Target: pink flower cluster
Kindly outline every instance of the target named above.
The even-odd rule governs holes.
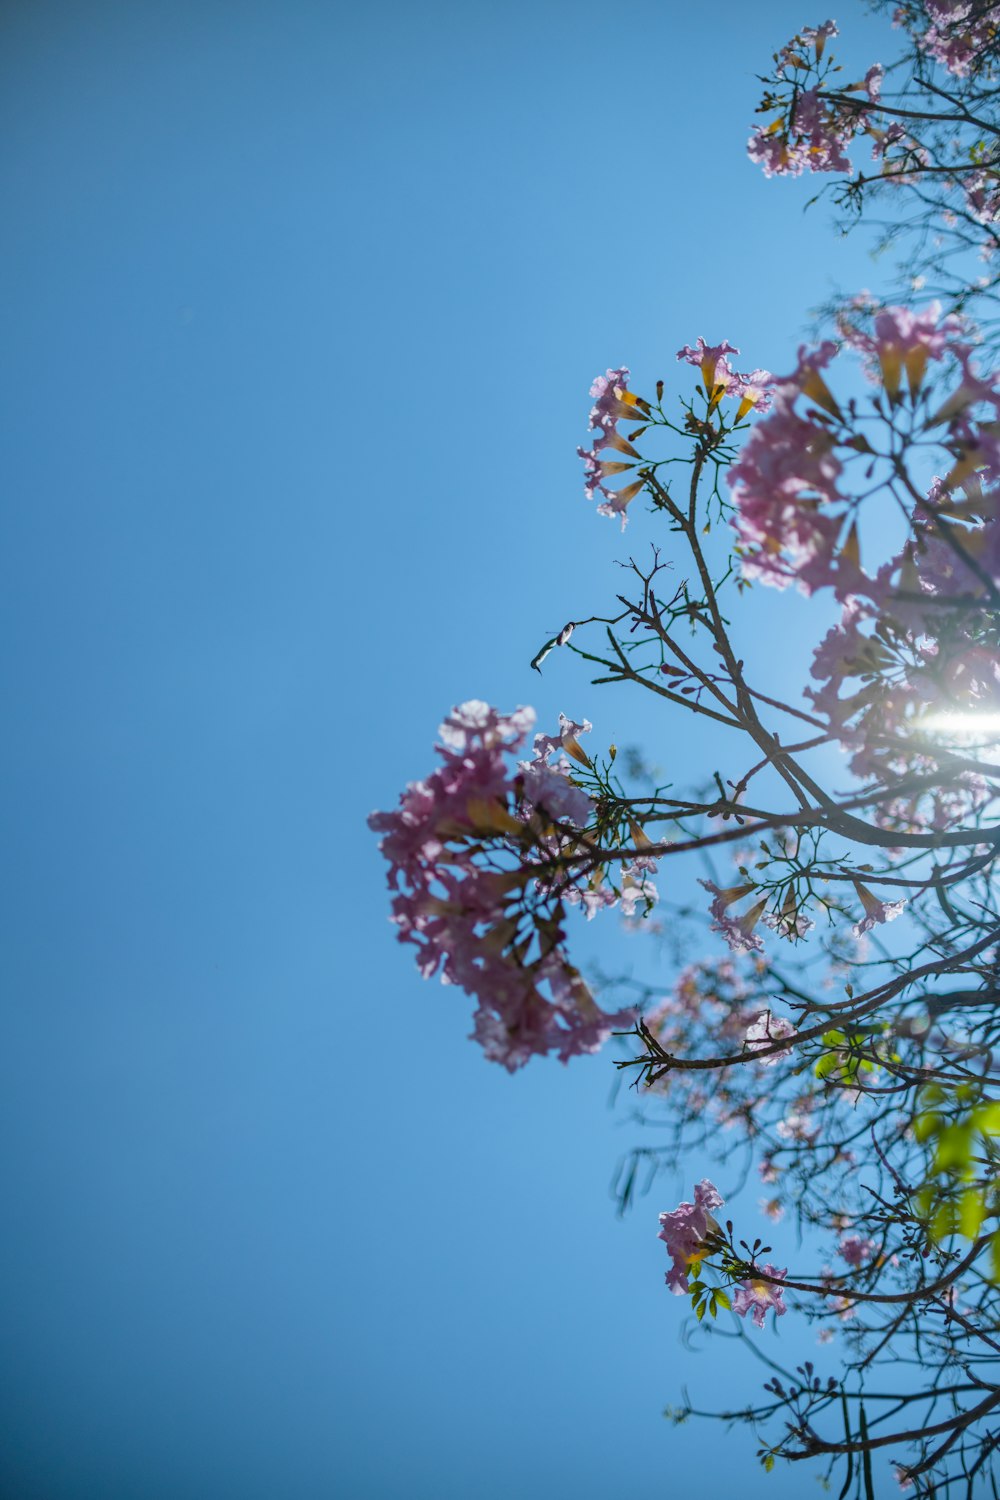
[[[598,1050],[614,1028],[629,1025],[634,1012],[604,1013],[563,953],[559,898],[533,908],[527,900],[531,851],[553,818],[586,822],[590,799],[543,759],[527,784],[507,762],[534,725],[534,710],[522,707],[507,716],[476,699],[456,708],[441,725],[438,752],[443,764],[425,780],[409,784],[396,811],[372,813],[368,825],[382,836],[380,848],[388,861],[393,917],[401,940],[416,945],[418,967],[425,978],[439,971],[443,982],[460,986],[479,1000],[473,1033],[491,1059],[514,1071],[534,1056],[556,1052],[561,1059]]]
[[[589,763],[578,739],[593,729],[590,721],[575,722],[560,713],[558,736],[535,735],[535,761],[519,763],[524,798],[553,817],[585,827],[594,808],[588,796],[569,779],[573,770],[568,754],[580,764]],[[619,906],[624,918],[634,918],[641,904],[644,916],[658,901],[658,890],[649,877],[657,871],[657,860],[645,852],[621,863],[617,884],[601,866],[583,884],[539,880],[540,888],[556,889],[565,905],[580,905],[589,921],[601,910]],[[539,832],[535,855],[557,868],[561,854],[572,848],[572,835],[555,828]]]
[[[723,1206],[724,1200],[709,1179],[703,1179],[694,1189],[694,1203],[683,1202],[671,1213],[661,1213],[659,1217],[660,1227],[658,1238],[664,1241],[673,1263],[666,1275],[666,1284],[675,1295],[683,1295],[689,1291],[688,1273],[693,1264],[699,1262],[708,1251],[706,1242],[710,1235],[719,1233],[719,1225],[712,1215],[712,1211]]]
[[[723,1206],[724,1200],[710,1180],[704,1179],[694,1187],[694,1202],[682,1202],[673,1212],[660,1214],[659,1238],[664,1241],[673,1264],[666,1274],[666,1284],[676,1296],[689,1293],[689,1272],[713,1251],[712,1238],[720,1234],[720,1227],[712,1212]],[[737,1284],[733,1299],[733,1311],[743,1318],[750,1311],[755,1326],[763,1329],[767,1310],[773,1308],[777,1317],[787,1312],[781,1287],[775,1284],[788,1274],[768,1263],[761,1266],[757,1276],[752,1275]]]
[[[829,585],[841,601],[858,593],[871,595],[873,584],[860,569],[856,530],[848,524],[847,497],[841,488],[845,466],[840,453],[857,458],[856,433],[848,426],[824,375],[839,350],[828,340],[815,349],[801,348],[796,370],[776,383],[773,411],[756,426],[728,477],[736,502],[735,526],[744,577],[783,589],[794,581],[805,594]],[[930,364],[952,358],[964,366],[963,385],[953,399],[954,411],[945,414],[949,432],[977,461],[990,461],[1000,475],[1000,447],[989,426],[971,424],[967,415],[974,402],[989,399],[996,411],[1000,404],[993,389],[970,370],[970,347],[960,336],[960,322],[933,304],[918,315],[905,308],[886,308],[876,313],[871,331],[844,324],[845,342],[861,355],[868,377],[880,383],[892,402],[900,400],[904,375],[911,394],[919,391]]]
[[[811,414],[801,415],[794,409],[808,374],[830,359],[834,349],[823,347],[806,368],[804,350],[798,371],[777,387],[773,412],[755,428],[727,479],[736,496],[737,512],[733,523],[738,535],[744,576],[782,589],[795,580],[806,593],[828,581],[840,528],[840,518],[829,511],[845,501],[838,487],[843,468],[829,426]]]
[[[981,63],[984,55],[995,48],[998,32],[998,19],[995,7],[983,4],[981,0],[924,0],[926,12],[932,23],[923,35],[917,37],[918,45],[955,77],[966,77]]]
[[[873,384],[882,384],[892,400],[899,396],[904,373],[912,393],[919,389],[931,361],[940,362],[950,355],[967,361],[970,351],[961,319],[953,314],[942,316],[940,304],[932,301],[921,313],[901,306],[883,308],[876,312],[871,335],[847,321],[841,324],[846,343],[861,354],[866,374]]]
[[[776,56],[776,70],[779,75],[785,75],[789,69],[801,68],[806,61],[806,55],[811,49],[817,61],[822,58],[827,40],[840,34],[835,21],[829,20],[816,27],[804,27],[787,43],[780,48]]]
[[[627,507],[643,487],[643,480],[633,481],[616,491],[608,488],[607,479],[635,469],[640,456],[630,441],[617,432],[617,423],[622,420],[642,423],[646,414],[628,389],[629,369],[622,367],[607,370],[605,375],[596,377],[589,393],[596,403],[591,410],[589,428],[598,434],[589,450],[580,447],[576,450],[585,463],[585,493],[588,500],[602,494],[604,498],[597,508],[597,514],[604,516],[620,516],[623,531],[627,523]],[[622,454],[628,462],[607,458],[604,451],[609,448]]]
[[[767,903],[766,897],[754,902],[741,917],[732,916],[729,909],[737,902],[755,892],[756,886],[745,884],[728,888],[720,888],[711,880],[700,880],[699,883],[714,896],[709,909],[713,921],[711,930],[721,933],[732,952],[739,954],[763,953],[763,944],[759,935],[754,930],[764,913]]]
[[[842,1237],[838,1246],[839,1252],[850,1267],[859,1268],[873,1255],[877,1247],[874,1240],[855,1234],[849,1234]]]
[[[677,359],[697,367],[701,372],[706,396],[714,406],[723,396],[739,402],[735,420],[740,421],[752,408],[764,413],[770,406],[773,377],[767,370],[757,369],[747,373],[740,373],[731,366],[727,356],[739,354],[740,350],[724,340],[717,346],[709,346],[700,335],[695,346],[687,345],[678,351]]]
[[[979,223],[988,226],[994,225],[1000,217],[1000,177],[995,166],[965,174],[962,179],[962,185],[968,210]]]
[[[861,102],[825,95],[818,83],[808,89],[802,85],[823,54],[827,38],[838,33],[833,21],[820,27],[804,29],[778,52],[776,73],[779,80],[793,74],[794,84],[783,115],[769,126],[755,129],[748,144],[748,155],[769,176],[794,176],[806,172],[851,172],[851,163],[845,152],[856,134],[870,129],[869,117]],[[878,105],[885,70],[877,63],[868,70],[860,87],[869,105]]]
[[[644,1015],[644,1022],[666,1053],[676,1056],[717,1056],[740,1052],[747,1031],[761,1011],[760,1000],[752,996],[745,976],[731,959],[715,959],[686,967],[675,980],[673,988]],[[703,1127],[709,1116],[723,1128],[747,1126],[748,1101],[758,1102],[759,1082],[747,1069],[730,1069],[709,1081],[701,1072],[679,1069],[667,1071],[653,1086],[658,1094],[671,1096],[677,1116]]]

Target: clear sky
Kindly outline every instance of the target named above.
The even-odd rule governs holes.
[[[551,661],[540,680],[527,665],[545,635],[615,592],[613,560],[650,532],[640,516],[625,541],[584,502],[578,460],[594,373],[627,362],[647,388],[698,333],[739,344],[747,365],[786,366],[814,302],[875,279],[861,243],[838,241],[804,185],[766,183],[744,157],[759,70],[797,26],[826,18],[787,0],[690,6],[667,0],[401,4],[7,0],[0,21],[0,178],[3,195],[3,788],[0,1332],[0,1493],[15,1500],[446,1500],[732,1493],[794,1498],[815,1480],[756,1468],[749,1435],[661,1419],[684,1385],[705,1405],[749,1398],[765,1374],[747,1359],[683,1354],[655,1217],[711,1165],[693,1161],[620,1223],[606,1189],[629,1129],[607,1105],[613,1074],[607,1057],[504,1074],[467,1041],[470,1005],[458,992],[422,982],[388,924],[383,869],[364,817],[430,768],[434,727],[451,704],[472,696],[592,717],[602,742],[644,737],[680,778],[691,756],[638,707]],[[865,65],[887,31],[853,4],[837,16]],[[757,646],[795,671],[793,647],[764,633]]]

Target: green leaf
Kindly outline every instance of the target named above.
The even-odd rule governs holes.
[[[970,1165],[972,1151],[972,1128],[967,1122],[950,1124],[941,1132],[934,1160],[934,1170],[941,1172],[952,1170],[962,1171]]]
[[[984,1134],[991,1135],[1000,1134],[1000,1102],[992,1101],[987,1101],[976,1110],[973,1117],[974,1123],[977,1129]]]
[[[963,1193],[959,1205],[958,1225],[960,1233],[967,1238],[975,1240],[985,1216],[985,1203],[983,1194],[975,1188],[970,1188]]]
[[[915,1117],[913,1124],[913,1129],[916,1140],[922,1143],[940,1131],[944,1123],[944,1118],[941,1114],[927,1113]]]
[[[956,1207],[953,1202],[947,1201],[940,1204],[933,1217],[930,1228],[930,1234],[935,1243],[939,1243],[955,1232],[957,1225],[957,1218]]]
[[[928,1183],[914,1196],[914,1203],[918,1214],[925,1219],[929,1217],[936,1197],[936,1189],[933,1183]]]

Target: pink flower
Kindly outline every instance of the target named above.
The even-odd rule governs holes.
[[[727,396],[739,399],[740,403],[735,420],[740,421],[751,408],[763,413],[769,409],[772,403],[775,378],[770,372],[762,369],[757,369],[747,373],[733,372],[726,389]]]
[[[855,925],[852,930],[854,938],[859,938],[871,930],[875,925],[888,923],[896,919],[902,912],[906,904],[905,899],[889,903],[881,901],[859,882],[854,880],[855,889],[864,907],[865,915],[861,922]]]
[[[855,1234],[843,1236],[839,1244],[839,1252],[849,1266],[859,1267],[872,1256],[876,1248],[876,1244],[873,1240]]]
[[[752,1051],[769,1048],[782,1039],[794,1037],[797,1033],[795,1027],[785,1018],[773,1016],[768,1009],[759,1015],[746,1032],[745,1040],[748,1049]],[[772,1066],[781,1061],[790,1049],[783,1049],[759,1060],[764,1067]]]
[[[626,507],[643,488],[644,480],[633,481],[617,492],[608,488],[606,482],[610,478],[634,469],[641,457],[629,441],[618,434],[617,423],[621,420],[644,422],[649,406],[628,392],[627,383],[630,371],[625,367],[607,370],[606,374],[595,379],[590,393],[596,400],[590,414],[589,428],[599,434],[590,450],[580,447],[576,450],[585,463],[585,495],[591,500],[601,493],[605,498],[596,510],[601,516],[620,515],[623,530],[627,521]],[[635,461],[624,462],[604,457],[604,450],[609,447]]]
[[[598,1051],[614,1031],[629,1023],[635,1013],[606,1014],[600,1010],[581,976],[556,954],[551,954],[533,967],[519,971],[509,964],[491,973],[476,1016],[472,1037],[482,1045],[488,1060],[501,1063],[510,1073],[525,1065],[534,1056],[556,1053],[561,1061]],[[547,1000],[537,986],[547,982],[551,997]]]
[[[674,1264],[666,1276],[666,1284],[676,1296],[688,1292],[687,1274],[692,1264],[700,1260],[706,1251],[706,1240],[711,1233],[717,1233],[719,1227],[712,1215],[712,1210],[722,1207],[724,1201],[712,1183],[704,1178],[694,1189],[695,1203],[683,1202],[671,1213],[661,1213],[659,1220],[661,1226],[658,1237],[664,1241]]]
[[[864,80],[864,86],[870,102],[874,104],[878,104],[881,93],[881,88],[885,71],[881,64],[876,63],[867,70]]]
[[[639,908],[645,913],[658,901],[658,890],[643,871],[637,876],[627,867],[622,870],[622,886],[620,902],[621,912],[626,919],[634,918]]]
[[[796,414],[792,404],[798,392],[786,385],[778,387],[774,410],[755,427],[727,479],[733,489],[737,510],[732,523],[738,534],[743,574],[782,589],[795,579],[809,593],[830,574],[841,525],[840,518],[826,514],[823,508],[844,501],[837,487],[841,469],[830,433],[821,422]]]
[[[755,889],[751,884],[721,890],[711,881],[700,880],[700,884],[715,895],[710,907],[710,913],[714,920],[711,929],[721,933],[732,951],[738,953],[763,952],[763,943],[753,930],[762,916],[767,904],[766,897],[754,905],[739,919],[729,916],[728,907]]]
[[[716,384],[728,382],[730,371],[725,357],[730,354],[738,354],[739,350],[724,340],[718,346],[708,346],[703,337],[699,336],[695,347],[688,345],[678,351],[677,359],[700,368],[706,392],[710,397]],[[720,362],[723,368],[719,370]]]
[[[782,1316],[787,1310],[783,1300],[783,1291],[781,1287],[759,1277],[751,1277],[740,1284],[736,1289],[733,1300],[733,1311],[741,1317],[751,1312],[754,1325],[763,1329],[768,1309],[773,1308],[777,1316]],[[787,1269],[780,1270],[768,1263],[760,1267],[762,1276],[779,1280],[786,1276]]]
[[[845,322],[843,330],[848,343],[865,355],[868,378],[881,381],[892,400],[899,395],[902,374],[904,370],[911,390],[917,392],[930,359],[939,362],[949,353],[966,353],[969,345],[958,338],[962,328],[961,319],[952,314],[942,317],[940,304],[934,301],[918,314],[905,307],[882,308],[875,316],[873,337]]]
[[[811,45],[818,60],[822,56],[827,39],[839,35],[838,27],[834,21],[829,20],[816,27],[807,27],[802,29],[793,41],[785,46],[779,55],[779,59],[785,59],[781,62],[779,70],[783,69],[787,62],[789,52],[803,45]]]
[[[738,354],[739,350],[724,340],[718,346],[709,346],[700,335],[695,346],[687,345],[678,351],[677,359],[699,368],[706,394],[715,405],[723,396],[738,399],[741,403],[734,420],[739,421],[753,406],[764,412],[770,404],[774,378],[769,371],[759,369],[745,373],[734,371],[726,356]]]
[[[869,128],[869,135],[873,142],[871,155],[873,160],[883,158],[890,147],[906,137],[906,132],[902,125],[897,122],[892,122],[885,131],[874,127]]]
[[[763,127],[757,127],[746,146],[749,159],[761,167],[766,177],[781,176],[799,176],[809,164],[808,150],[804,143],[792,144],[784,133],[770,133]]]
[[[559,719],[559,732],[557,736],[537,734],[534,740],[535,760],[549,763],[553,754],[564,751],[580,764],[586,766],[590,764],[589,758],[579,743],[579,736],[592,732],[592,723],[586,720],[577,723],[560,712]]]
[[[524,799],[556,821],[567,822],[583,829],[590,820],[594,805],[587,793],[575,785],[560,768],[555,768],[542,761],[520,763]],[[565,762],[568,771],[569,763]]]
[[[776,1134],[783,1140],[807,1144],[811,1144],[819,1137],[819,1130],[812,1120],[812,1103],[807,1099],[800,1099],[797,1103],[775,1127]]]
[[[471,700],[453,709],[440,726],[438,732],[443,746],[461,756],[477,747],[492,748],[504,743],[518,744],[530,730],[535,720],[535,710],[529,707],[519,707],[510,715],[503,715],[482,700]]]
[[[1000,216],[1000,184],[995,171],[983,170],[967,174],[962,180],[962,185],[969,211],[978,222],[985,225],[993,225]]]

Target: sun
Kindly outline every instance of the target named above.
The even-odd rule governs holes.
[[[937,737],[945,737],[960,742],[963,746],[978,745],[992,745],[1000,743],[1000,712],[990,711],[977,712],[973,711],[946,710],[924,715],[917,721],[919,728]]]

